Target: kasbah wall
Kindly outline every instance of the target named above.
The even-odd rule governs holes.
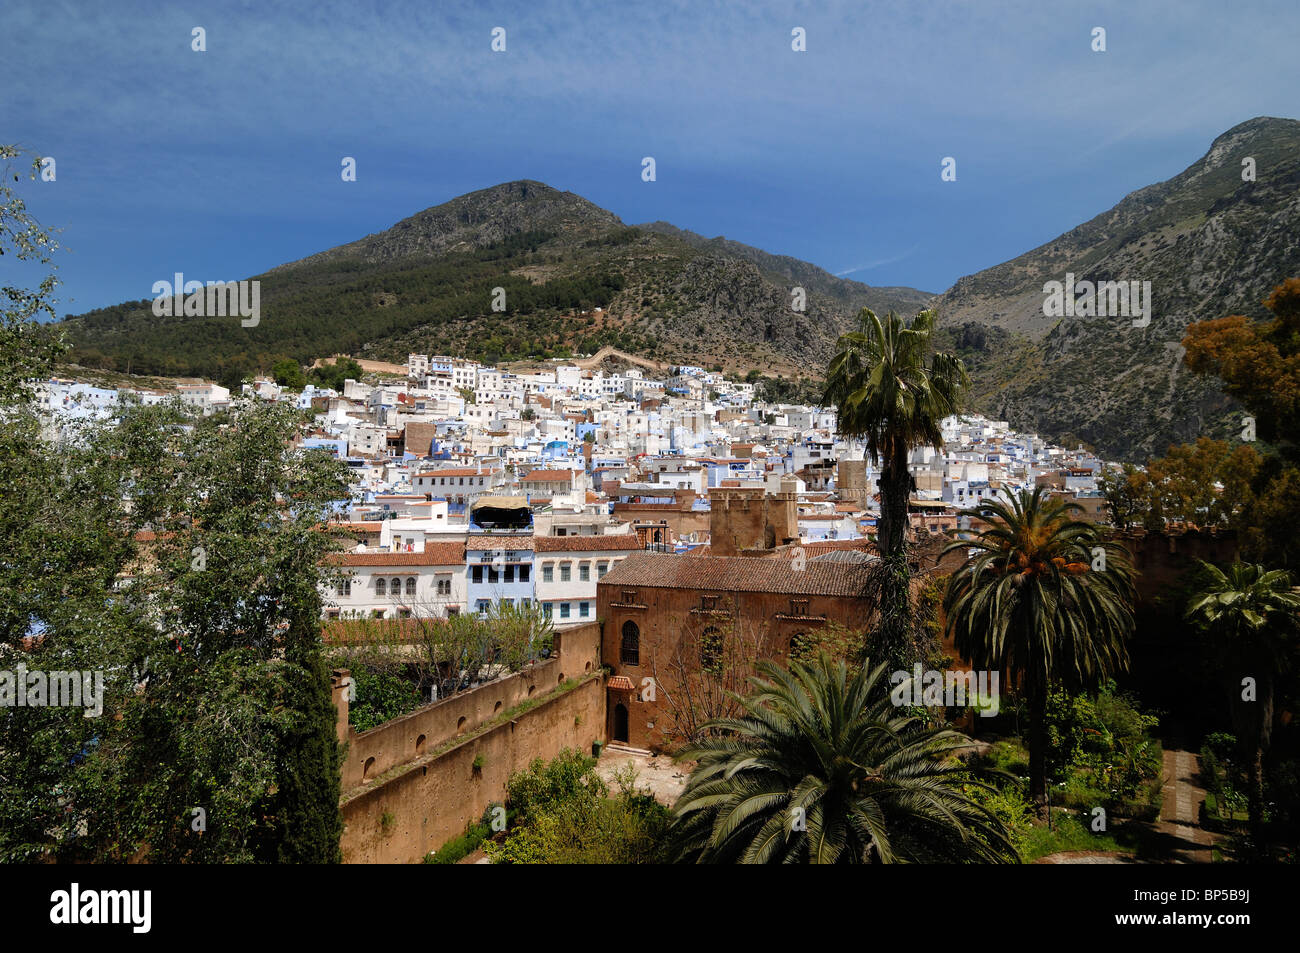
[[[341,678],[336,679],[335,700],[340,712],[340,738],[349,744],[343,771],[342,809],[344,828],[341,844],[344,863],[416,863],[479,820],[490,803],[504,801],[507,779],[537,758],[550,759],[567,747],[589,752],[594,741],[605,740],[605,687],[600,665],[600,625],[596,622],[557,632],[553,656],[515,675],[435,703],[358,735],[346,725],[347,704]],[[536,706],[479,734],[473,733],[529,698],[542,699]],[[566,679],[581,680],[575,688],[556,693]]]

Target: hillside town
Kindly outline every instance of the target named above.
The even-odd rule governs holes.
[[[17,864],[14,926],[248,936],[248,884],[271,878],[282,908],[320,899],[307,866],[384,865],[388,872],[329,870],[327,889],[382,877],[387,908],[422,910],[439,879],[455,909],[484,906],[452,865],[703,868],[734,865],[1046,865],[1016,904],[993,872],[963,877],[963,900],[1046,937],[1136,926],[1263,926],[1300,851],[1300,118],[1294,118],[1296,4],[1160,7],[1102,2],[1075,17],[1035,4],[960,4],[923,16],[877,4],[660,4],[633,19],[617,4],[494,4],[489,17],[435,4],[198,4],[161,18],[130,4],[16,3],[4,11],[10,135],[0,140],[0,870]],[[929,914],[929,897],[883,871],[871,879],[896,920]],[[1059,865],[1088,865],[1085,903],[1061,904]],[[338,917],[314,916],[291,932],[338,939]],[[1182,887],[1153,866],[1199,864]]]
[[[342,394],[308,384],[298,393],[265,378],[248,381],[239,395],[210,382],[181,383],[175,391],[101,388],[71,380],[49,379],[38,388],[38,404],[53,429],[87,417],[109,418],[122,400],[153,404],[173,397],[205,415],[236,408],[246,400],[280,401],[314,413],[314,425],[300,447],[324,450],[345,463],[352,477],[352,499],[340,501],[338,525],[357,540],[342,560],[352,576],[324,593],[327,617],[403,618],[487,611],[495,603],[538,603],[558,627],[595,619],[598,582],[632,553],[735,555],[738,546],[713,539],[713,507],[732,498],[780,499],[793,507],[780,539],[758,540],[759,547],[868,552],[879,516],[878,470],[859,443],[838,436],[834,410],[756,400],[754,386],[696,366],[679,366],[658,380],[634,365],[608,371],[561,362],[519,373],[452,357],[410,354],[406,379],[346,381]],[[943,419],[943,445],[912,451],[911,531],[935,537],[967,525],[962,516],[1004,488],[1049,487],[1051,494],[1079,505],[1088,518],[1101,518],[1103,500],[1096,484],[1104,462],[1083,448],[1065,449],[976,414]]]

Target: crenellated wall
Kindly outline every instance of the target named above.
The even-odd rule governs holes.
[[[479,819],[489,803],[503,801],[507,779],[537,758],[549,759],[567,746],[589,751],[593,742],[605,738],[605,688],[600,666],[600,625],[596,622],[556,632],[554,656],[512,676],[432,704],[363,733],[347,730],[348,753],[343,768],[343,851],[345,863],[415,863]],[[510,711],[531,698],[536,705],[506,720]],[[560,691],[567,679],[579,683]],[[346,702],[340,704],[340,716],[346,718]]]

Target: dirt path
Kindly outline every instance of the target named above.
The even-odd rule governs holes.
[[[669,369],[671,365],[636,356],[607,345],[603,347],[589,358],[575,360],[571,363],[585,370],[589,370],[596,367],[607,358],[611,358],[634,364],[655,371],[663,371]]]
[[[1151,830],[1150,839],[1144,838],[1141,861],[1127,853],[1096,851],[1068,851],[1044,856],[1034,862],[1039,864],[1210,863],[1213,859],[1213,848],[1219,837],[1200,826],[1199,816],[1205,793],[1198,783],[1199,757],[1192,752],[1171,748],[1164,751],[1162,769],[1163,776],[1162,805],[1159,819],[1151,822],[1128,821]]]
[[[1190,751],[1165,749],[1163,767],[1164,776],[1163,801],[1160,818],[1153,826],[1167,841],[1170,863],[1208,863],[1212,861],[1212,848],[1216,840],[1213,834],[1199,826],[1199,811],[1206,792],[1198,786],[1199,757]]]
[[[365,372],[406,376],[408,368],[404,365],[358,358],[352,358]],[[312,369],[335,363],[341,358],[350,357],[349,355],[335,355],[329,358],[320,358],[313,363]]]

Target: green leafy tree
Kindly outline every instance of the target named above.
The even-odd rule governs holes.
[[[344,389],[345,384],[348,379],[361,381],[364,373],[358,362],[350,358],[341,358],[334,362],[318,367],[312,368],[308,375],[308,380],[313,384],[340,392]]]
[[[1153,512],[1152,492],[1147,474],[1132,464],[1125,463],[1119,472],[1103,472],[1098,479],[1098,486],[1104,499],[1111,524],[1123,531],[1142,525]]]
[[[1006,862],[1016,857],[1000,821],[960,791],[971,780],[966,768],[952,754],[970,741],[955,731],[925,727],[916,717],[891,703],[885,664],[851,674],[848,666],[823,655],[814,665],[792,662],[788,671],[768,661],[760,662],[753,693],[743,699],[744,715],[714,723],[720,733],[683,752],[680,757],[698,762],[674,810],[673,834],[681,861],[708,863],[781,863]]]
[[[73,444],[55,448],[26,431],[26,455],[14,460],[2,454],[14,492],[0,499],[0,533],[4,546],[0,607],[5,668],[21,658],[32,669],[101,671],[104,675],[103,715],[84,719],[80,710],[50,707],[9,710],[0,722],[0,855],[10,859],[127,860],[143,854],[158,861],[335,861],[339,859],[339,755],[329,681],[320,644],[320,563],[334,543],[319,527],[348,486],[342,468],[322,454],[294,449],[295,414],[284,406],[258,405],[234,418],[193,418],[180,406],[126,407],[120,422],[88,426]]]
[[[46,375],[53,361],[64,349],[63,337],[56,328],[38,321],[42,317],[56,318],[54,292],[58,283],[52,254],[59,249],[55,230],[41,225],[27,210],[26,203],[10,183],[22,181],[13,163],[24,155],[16,146],[0,145],[0,254],[7,260],[48,266],[50,270],[35,289],[0,283],[0,403],[12,401],[25,393],[24,384],[28,379]],[[40,169],[40,157],[32,157],[28,178],[35,180]]]
[[[1296,649],[1297,614],[1300,610],[1300,598],[1287,571],[1267,569],[1261,565],[1237,562],[1224,569],[1201,562],[1208,580],[1186,609],[1186,617],[1207,634],[1226,681],[1235,732],[1248,775],[1247,792],[1252,832],[1256,846],[1262,849],[1265,842],[1263,783],[1263,760],[1271,739],[1276,678],[1293,663]],[[1243,680],[1253,679],[1253,693]]]
[[[272,364],[271,374],[276,383],[283,387],[294,390],[301,390],[306,386],[307,380],[300,365],[290,357]]]
[[[356,700],[349,704],[349,723],[357,732],[363,732],[420,707],[423,701],[422,695],[412,681],[398,674],[381,671],[372,671],[364,666],[351,669],[351,676],[355,685]]]
[[[1042,486],[1033,490],[1005,491],[1006,500],[986,500],[974,514],[989,525],[971,538],[956,541],[944,550],[966,553],[965,563],[951,575],[943,607],[956,650],[977,669],[995,670],[1014,680],[1026,697],[1029,712],[1030,796],[1041,809],[1046,802],[1047,725],[1045,711],[1049,691],[1057,684],[1072,692],[1094,689],[1128,665],[1126,641],[1133,631],[1133,570],[1125,549],[1103,539],[1097,526],[1073,518],[1080,506],[1044,497]]]

